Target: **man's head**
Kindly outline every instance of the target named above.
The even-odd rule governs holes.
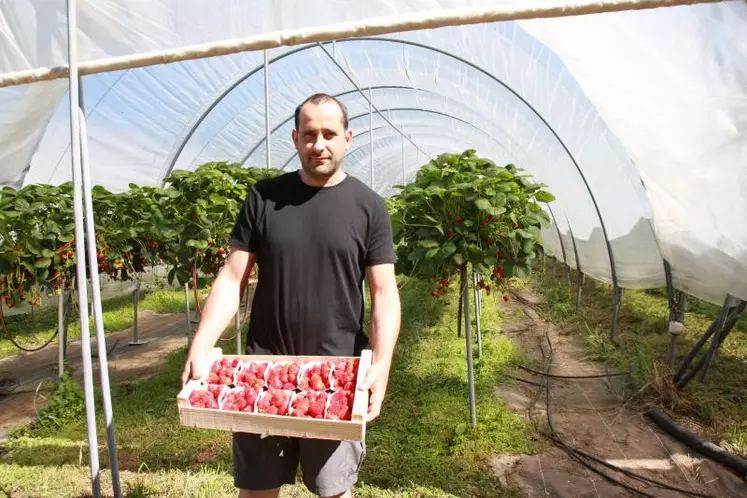
[[[348,127],[348,121],[347,108],[334,97],[324,94],[315,94],[307,99],[297,107],[295,114],[295,128],[292,133],[292,138],[298,152],[303,170],[312,181],[323,184],[337,173],[341,172],[344,155],[352,143],[352,131]]]

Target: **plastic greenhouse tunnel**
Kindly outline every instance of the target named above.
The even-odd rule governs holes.
[[[296,105],[317,91],[335,96],[347,106],[354,139],[345,159],[345,170],[387,199],[414,180],[423,166],[443,155],[471,150],[498,165],[516,164],[553,193],[554,201],[541,204],[548,221],[540,231],[545,253],[562,266],[569,289],[591,279],[611,286],[607,338],[611,343],[627,331],[617,322],[621,299],[626,290],[667,289],[672,358],[684,317],[684,295],[719,306],[722,311],[690,355],[673,366],[678,387],[705,376],[718,348],[744,312],[747,288],[747,5],[744,1],[626,0],[475,0],[331,2],[227,2],[216,8],[213,2],[186,0],[85,2],[74,0],[18,0],[0,2],[0,190],[0,197],[36,184],[71,192],[70,236],[49,239],[51,244],[64,243],[77,258],[74,279],[92,283],[74,288],[82,329],[95,329],[102,396],[101,414],[94,409],[93,341],[84,333],[81,338],[92,493],[100,497],[102,467],[98,459],[97,417],[104,419],[115,496],[121,496],[115,430],[117,406],[111,403],[102,307],[95,222],[103,191],[115,194],[138,189],[143,198],[206,163],[229,163],[244,169],[297,170],[301,163],[290,139]],[[36,279],[54,280],[47,268],[55,250],[39,249],[33,254]],[[0,254],[13,242],[12,219],[0,212]],[[191,267],[186,263],[172,274],[182,283],[192,278]],[[0,275],[10,273],[12,264],[1,260]],[[468,305],[464,332],[471,333]],[[59,190],[48,190],[49,203]]]

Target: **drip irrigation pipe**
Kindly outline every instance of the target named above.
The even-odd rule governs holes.
[[[552,374],[535,370],[519,365],[517,367],[523,370],[534,374],[552,378],[561,379],[586,379],[605,378],[622,376],[626,376],[626,373],[612,373],[600,374],[578,375],[564,375]]]
[[[685,429],[669,417],[659,407],[650,407],[645,413],[656,425],[669,434],[677,440],[685,444],[692,449],[720,463],[735,472],[743,479],[747,480],[747,460],[730,453],[713,443],[703,439]]]

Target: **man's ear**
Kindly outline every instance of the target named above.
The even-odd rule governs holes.
[[[352,144],[353,134],[353,133],[352,129],[348,128],[345,133],[346,146],[346,150],[349,149]]]
[[[296,129],[293,129],[292,132],[292,140],[295,145],[297,142],[297,136],[298,134]]]

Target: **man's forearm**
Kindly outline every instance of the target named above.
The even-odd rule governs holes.
[[[372,363],[390,365],[400,329],[400,299],[396,288],[392,291],[382,290],[377,292],[372,298],[370,342],[373,355]]]

